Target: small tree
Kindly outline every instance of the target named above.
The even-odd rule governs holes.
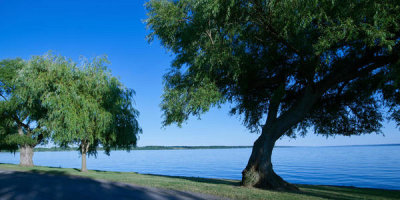
[[[36,57],[35,62],[40,63],[25,71],[23,76],[28,77],[35,71],[40,76],[48,76],[48,80],[32,81],[36,83],[30,85],[44,90],[42,98],[42,104],[48,111],[48,121],[47,126],[52,132],[52,138],[55,143],[62,146],[75,145],[79,145],[79,149],[82,155],[82,171],[87,171],[86,162],[86,158],[87,154],[97,154],[96,148],[102,146],[108,155],[112,148],[123,148],[128,150],[136,145],[137,135],[141,130],[137,121],[138,111],[132,107],[132,98],[134,91],[126,88],[114,77],[112,77],[106,66],[108,62],[106,58],[96,58],[91,61],[85,60],[79,66],[73,62],[60,56],[48,55],[44,57]]]
[[[260,137],[255,141],[249,161],[242,173],[242,185],[276,189],[296,189],[296,187],[286,182],[274,172],[271,160],[272,151],[277,140],[285,135],[294,137],[298,131],[302,136],[312,128],[315,133],[328,136],[337,134],[346,136],[380,132],[385,108],[389,111],[389,118],[400,121],[399,65],[400,51],[400,0],[379,1],[369,0],[360,1],[356,0],[329,1],[323,0],[293,0],[281,1],[269,0],[231,1],[209,0],[182,0],[178,1],[158,0],[150,0],[147,4],[148,14],[147,25],[153,31],[149,36],[150,41],[156,35],[162,44],[176,55],[169,73],[165,75],[165,87],[162,104],[165,119],[164,125],[175,123],[180,125],[192,115],[199,116],[213,106],[228,102],[235,106],[230,113],[242,115],[244,124],[252,131],[261,131]]]
[[[30,87],[31,90],[27,89],[26,85],[30,85],[29,80],[21,76],[20,72],[26,69],[31,63],[23,61],[22,59],[7,59],[0,62],[0,130],[0,148],[11,151],[15,151],[17,147],[19,147],[20,155],[20,165],[25,166],[33,166],[33,150],[35,146],[44,142],[50,136],[45,126],[43,126],[46,120],[46,110],[41,106],[40,91],[34,87]],[[32,73],[33,78],[38,78]]]

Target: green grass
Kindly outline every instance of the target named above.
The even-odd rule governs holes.
[[[251,188],[239,187],[239,181],[233,180],[197,178],[191,177],[179,177],[155,175],[149,175],[127,172],[96,171],[92,170],[86,173],[82,173],[77,169],[65,168],[39,167],[21,167],[17,165],[5,164],[0,164],[0,169],[20,171],[26,171],[36,173],[46,173],[81,176],[97,179],[129,183],[146,186],[195,192],[208,194],[235,199],[250,199],[254,200],[263,199],[276,199],[280,200],[291,199],[338,199],[342,200],[355,199],[400,199],[400,190],[391,190],[369,189],[349,187],[328,186],[310,185],[297,185],[302,191],[296,193],[272,191]]]

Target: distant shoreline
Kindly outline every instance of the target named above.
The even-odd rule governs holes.
[[[252,148],[252,146],[224,146],[220,145],[222,146],[148,146],[138,147],[130,149],[131,151],[140,150],[188,150],[209,149],[235,149]],[[367,145],[344,145],[322,146],[276,146],[276,148],[318,148],[325,147],[323,148],[336,147],[358,147],[379,146],[400,146],[400,144],[369,144]],[[52,147],[48,148],[42,147],[38,147],[33,150],[36,152],[47,152],[68,151],[76,151],[79,149],[77,148],[70,147],[68,148]],[[100,151],[104,150],[103,148],[99,148],[96,150]],[[124,149],[111,149],[114,150],[126,150]],[[0,151],[1,152],[7,152],[9,151],[5,151]]]
[[[229,149],[248,148],[252,148],[252,146],[145,146],[143,147],[138,147],[130,149],[131,151],[142,150],[186,150],[205,149]],[[53,147],[51,148],[35,148],[35,151],[39,152],[50,151],[75,151],[79,149],[77,148],[61,148]],[[100,151],[104,150],[103,148],[99,148],[96,150]],[[111,149],[114,150],[126,150],[124,149]]]

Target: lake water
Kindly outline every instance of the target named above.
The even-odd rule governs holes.
[[[351,186],[390,189],[400,189],[400,146],[349,146],[345,147],[281,147],[275,148],[273,155],[274,170],[286,180],[292,183]],[[166,175],[234,179],[240,180],[242,171],[246,165],[251,152],[250,148],[243,149],[214,149],[192,150],[143,150],[127,152],[123,151],[113,151],[109,157],[100,151],[97,158],[89,157],[87,163],[89,169],[145,173]],[[33,161],[36,165],[71,168],[80,168],[81,161],[78,152],[72,151],[65,152],[35,152]],[[19,153],[14,154],[8,153],[0,153],[0,163],[10,163],[19,164]]]

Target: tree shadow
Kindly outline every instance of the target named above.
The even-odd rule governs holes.
[[[122,183],[116,183],[105,181],[91,179],[86,177],[74,176],[64,169],[64,171],[56,167],[49,167],[55,169],[51,170],[32,169],[28,172],[18,172],[10,171],[5,173],[0,171],[0,199],[11,199],[6,195],[15,194],[10,198],[18,197],[19,193],[27,188],[31,191],[42,191],[47,192],[58,191],[60,192],[60,199],[80,198],[81,197],[69,196],[68,191],[76,194],[76,192],[86,192],[85,190],[80,191],[80,188],[89,187],[88,194],[97,193],[93,196],[102,199],[110,197],[106,195],[118,195],[114,192],[122,192],[128,194],[134,193],[139,196],[129,196],[129,198],[138,199],[146,197],[142,199],[153,199],[154,195],[161,198],[172,199],[179,199],[184,196],[187,199],[200,199],[204,198],[192,194],[173,190],[154,189],[169,192],[150,191],[149,188]],[[342,186],[316,185],[308,185],[296,184],[302,190],[295,192],[281,191],[313,197],[329,199],[347,200],[365,198],[363,199],[373,198],[380,199],[384,198],[393,199],[400,199],[400,190],[388,190]],[[225,185],[229,186],[240,187],[240,182],[235,180],[218,179],[194,177],[172,176],[153,174],[144,174],[144,175],[162,178],[174,179],[179,182],[181,180],[218,185]],[[125,173],[123,172],[112,172],[100,170],[89,170],[98,173]],[[23,196],[25,199],[38,198],[38,196]],[[31,184],[22,183],[24,178]],[[55,183],[50,177],[61,181]],[[60,188],[67,188],[67,191],[60,191]],[[71,169],[80,172],[78,168]],[[101,195],[96,192],[102,190]],[[126,196],[121,196],[122,200]],[[40,181],[31,181],[36,179]],[[49,179],[51,181],[42,181]],[[203,199],[212,199],[212,197]],[[47,198],[51,200],[56,198]],[[89,199],[93,199],[91,196]]]
[[[372,188],[362,188],[343,186],[314,185],[307,185],[297,184],[301,191],[276,191],[279,192],[287,192],[291,193],[328,199],[347,200],[376,197],[376,199],[386,198],[393,199],[400,199],[400,191],[396,190],[370,189]],[[212,184],[218,184],[232,186],[240,187],[240,181],[206,178],[192,177],[172,176],[152,174],[145,174],[150,176],[163,177],[183,180],[187,180],[197,182]]]
[[[240,182],[239,181],[224,179],[203,178],[197,177],[193,177],[175,176],[162,175],[154,174],[146,174],[144,175],[152,176],[161,177],[178,179],[183,180],[187,180],[195,182],[205,183],[212,184],[219,184],[233,186],[240,186]]]
[[[126,173],[126,172],[112,171],[98,170],[91,170],[89,171],[94,171],[100,173],[110,173],[117,174]],[[135,173],[138,174],[136,172],[129,172],[131,173]],[[80,169],[79,170],[80,172]]]
[[[345,186],[316,185],[309,185],[297,184],[301,191],[292,192],[294,191],[280,191],[282,192],[286,192],[303,195],[328,199],[347,200],[376,197],[376,199],[388,198],[389,199],[400,199],[400,191],[396,190],[373,189],[371,188],[361,188]],[[205,178],[194,177],[172,176],[152,174],[147,174],[145,175],[152,176],[170,178],[177,179],[210,184],[216,184],[232,186],[240,187],[240,181],[219,179]]]
[[[400,192],[397,190],[371,189],[373,188],[361,188],[345,186],[341,186],[319,185],[298,185],[302,190],[293,193],[301,194],[305,195],[329,199],[348,200],[362,198],[370,198],[374,196],[377,199],[389,198],[390,199],[400,199]]]
[[[189,199],[197,200],[204,199],[218,199],[212,196],[178,191],[153,188],[133,185],[129,184],[97,180],[76,176],[65,176],[65,173],[55,170],[46,171],[40,170],[31,170],[31,172],[3,171],[0,172],[0,199],[79,199],[85,200],[90,199],[135,199],[139,200],[154,199],[174,199],[172,200]]]
[[[43,170],[37,169],[33,169],[28,171],[30,172],[43,175],[43,174],[58,175],[68,175],[68,173],[64,171],[58,170]]]

